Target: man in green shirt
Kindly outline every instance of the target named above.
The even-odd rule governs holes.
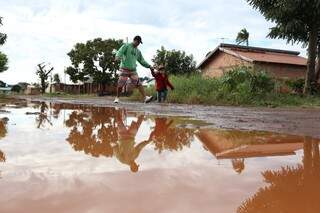
[[[131,80],[131,84],[138,88],[141,94],[144,98],[145,103],[151,102],[152,98],[153,97],[150,97],[146,96],[144,89],[140,81],[139,82],[139,77],[136,70],[137,65],[137,61],[143,66],[153,71],[153,70],[152,66],[147,63],[144,59],[138,47],[141,43],[142,45],[142,40],[140,36],[135,36],[132,43],[127,43],[123,45],[122,46],[117,52],[116,55],[116,60],[120,60],[121,61],[120,68],[120,74],[117,87],[117,96],[114,101],[114,103],[119,103],[119,96],[123,87],[125,86],[129,78]]]

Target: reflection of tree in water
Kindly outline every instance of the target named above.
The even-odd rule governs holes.
[[[7,132],[7,127],[6,127],[8,119],[6,118],[0,118],[0,139],[4,138],[6,136]],[[5,162],[6,160],[6,158],[5,153],[0,150],[0,162]],[[1,170],[0,172],[0,179],[1,177]]]
[[[0,118],[0,139],[1,139],[6,136],[7,132],[7,126],[6,128],[7,120],[9,119],[5,118]]]
[[[49,118],[48,117],[48,109],[49,109],[48,105],[44,102],[40,102],[39,104],[35,104],[35,108],[39,108],[40,110],[40,112],[36,118],[37,129],[38,128],[43,128],[46,126],[46,122],[47,123],[52,126],[52,124]]]
[[[115,126],[114,116],[115,110],[111,108],[91,108],[90,114],[82,111],[73,111],[66,122],[66,126],[72,128],[67,140],[72,146],[76,151],[82,151],[95,157],[103,156],[110,157],[113,155],[112,142],[117,141],[117,130]]]
[[[268,170],[262,173],[265,181],[270,185],[259,189],[257,193],[243,203],[238,209],[238,213],[263,212],[320,212],[320,204],[319,200],[320,194],[320,169],[319,146],[318,142],[304,142],[304,155],[303,164],[296,167],[284,167],[280,170],[276,171],[272,171]]]
[[[245,168],[245,162],[244,158],[240,158],[242,159],[233,159],[231,160],[233,168],[238,174],[241,174],[242,172]]]
[[[150,136],[151,140],[154,142],[155,148],[160,153],[165,150],[172,151],[177,151],[182,150],[184,146],[190,147],[191,142],[193,138],[193,131],[192,129],[182,128],[177,128],[177,127],[173,125],[173,121],[171,118],[170,120],[166,118],[155,118],[155,126],[153,131]]]

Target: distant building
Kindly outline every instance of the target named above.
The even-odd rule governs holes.
[[[22,91],[25,91],[26,90],[28,85],[31,85],[29,83],[25,82],[18,82],[20,83],[16,84],[20,86]]]
[[[10,94],[11,93],[11,89],[13,88],[10,87],[0,87],[0,94]]]
[[[38,95],[42,92],[40,92],[40,88],[36,87],[32,85],[28,85],[25,91],[23,92],[27,95]]]
[[[245,46],[229,44],[220,44],[216,49],[208,53],[205,58],[198,66],[204,76],[215,77],[219,77],[223,75],[223,73],[228,71],[236,66],[247,66],[252,67],[258,70],[263,70],[267,72],[273,76],[279,78],[304,78],[307,68],[307,59],[303,57],[299,56],[299,52],[275,49],[264,48]]]

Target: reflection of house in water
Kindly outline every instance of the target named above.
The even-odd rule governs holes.
[[[281,169],[273,170],[267,170],[261,173],[265,183],[268,183],[257,190],[257,192],[247,199],[238,207],[237,211],[238,213],[261,212],[288,212],[292,213],[309,212],[320,212],[320,204],[319,200],[320,192],[320,163],[319,140],[315,139],[307,139],[303,144],[303,159],[301,163],[295,166],[282,166]]]
[[[294,155],[296,151],[303,148],[303,142],[311,139],[307,137],[286,135],[282,134],[262,132],[250,132],[235,130],[230,131],[224,130],[201,130],[196,134],[199,139],[210,152],[218,159],[232,159],[241,158],[260,157],[273,156]]]

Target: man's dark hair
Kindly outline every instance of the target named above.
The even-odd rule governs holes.
[[[138,36],[135,36],[133,40],[136,41],[140,42],[139,43],[143,44],[141,36],[137,35]]]

